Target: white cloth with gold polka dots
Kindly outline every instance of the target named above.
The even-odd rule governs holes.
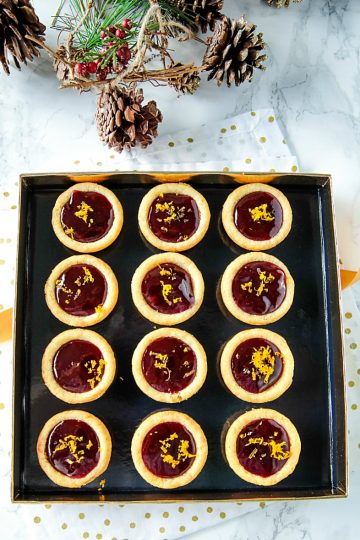
[[[94,170],[109,170],[109,165],[116,170],[124,170],[175,171],[179,170],[198,171],[268,171],[293,172],[297,171],[297,159],[291,153],[272,109],[260,109],[235,116],[225,119],[204,124],[195,129],[188,129],[160,136],[146,149],[135,148],[130,153],[124,152],[120,155],[104,147],[99,149],[90,159]],[[72,163],[72,170],[84,170],[84,160],[74,159]]]

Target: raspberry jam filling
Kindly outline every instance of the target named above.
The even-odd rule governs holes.
[[[72,420],[64,420],[55,426],[48,436],[46,447],[47,457],[54,468],[61,473],[72,478],[82,478],[92,471],[99,462],[100,454],[100,444],[97,435],[90,425],[82,421],[70,419]]]
[[[241,267],[235,276],[232,285],[232,293],[235,301],[239,308],[249,314],[260,315],[264,315],[276,311],[282,303],[286,295],[286,277],[284,271],[276,265],[269,262],[258,261],[248,263]]]
[[[105,277],[98,269],[91,265],[85,265],[77,264],[69,267],[60,275],[56,281],[55,288],[56,298],[59,305],[66,313],[76,316],[87,316],[96,313],[100,313],[106,298],[107,292],[107,285]]]
[[[174,337],[163,337],[152,342],[147,348],[144,353],[142,361],[142,371],[147,381],[152,387],[161,392],[170,393],[179,392],[188,386],[194,379],[196,372],[196,356],[193,350],[184,342]]]
[[[266,478],[280,471],[286,463],[290,454],[290,443],[288,435],[285,429],[274,420],[266,419],[261,419],[253,422],[244,427],[240,433],[237,440],[236,451],[240,464],[250,473]]]
[[[278,199],[268,192],[257,191],[246,195],[239,200],[234,210],[234,219],[235,225],[239,232],[249,239],[256,241],[262,241],[269,240],[278,234],[283,222],[283,212],[282,207]]]
[[[282,374],[283,370],[283,356],[278,348],[274,343],[262,338],[253,338],[240,343],[234,351],[231,361],[231,367],[233,375],[238,385],[248,392],[255,393],[260,393],[266,390],[278,381]]]
[[[184,473],[192,464],[196,455],[196,444],[192,435],[185,426],[177,422],[164,422],[154,427],[145,437],[142,446],[142,458],[148,470],[158,477],[169,478],[178,476]]]
[[[192,282],[191,278],[186,271],[174,264],[164,263],[154,268],[147,273],[142,282],[142,293],[146,301],[150,307],[161,313],[170,314],[181,313],[192,307],[195,301]]]
[[[195,233],[199,225],[200,217],[199,210],[195,200],[190,196],[173,193],[166,193],[156,197],[149,208],[148,219],[149,226],[151,230],[160,240],[175,243],[187,240]]]
[[[99,193],[95,192],[75,191],[71,194],[70,198],[63,207],[61,211],[61,222],[64,232],[71,238],[77,241],[86,243],[96,241],[104,237],[110,229],[114,220],[114,213],[112,205],[106,197]]]
[[[100,350],[91,342],[83,340],[73,340],[62,345],[55,355],[53,361],[53,374],[56,381],[64,390],[75,393],[87,392],[95,388],[102,379],[104,373],[105,363]]]

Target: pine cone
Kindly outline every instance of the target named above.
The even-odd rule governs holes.
[[[67,49],[62,45],[57,48],[55,59],[54,57],[53,66],[57,77],[59,81],[63,82],[73,78],[74,74],[72,73],[69,64],[65,62],[71,63],[71,59],[69,59]]]
[[[188,22],[183,23],[195,32],[201,31],[206,34],[208,26],[212,32],[215,27],[215,23],[217,19],[221,18],[221,14],[220,12],[224,4],[224,0],[172,0],[173,4],[186,15]]]
[[[201,80],[198,71],[189,73],[185,73],[177,77],[172,78],[168,80],[168,84],[174,88],[178,92],[184,94],[194,94],[198,88],[200,84]],[[182,66],[183,65],[179,63],[174,65],[174,68]]]
[[[27,38],[26,35],[35,37],[41,41],[44,41],[44,33],[46,28],[39,20],[29,0],[0,0],[0,61],[6,74],[10,74],[8,52],[12,55],[15,65],[19,69],[21,69],[20,64],[22,62],[27,63],[27,60],[32,61],[35,56],[39,56],[39,45]]]
[[[269,5],[275,7],[280,8],[285,7],[289,7],[289,6],[291,2],[298,3],[302,2],[302,0],[266,0]]]
[[[145,149],[152,142],[153,138],[157,137],[157,129],[158,125],[162,120],[162,115],[157,106],[155,101],[150,101],[145,106],[141,105],[144,98],[142,90],[130,90],[116,88],[112,89],[104,89],[100,95],[98,100],[96,114],[96,121],[98,132],[100,137],[109,147],[121,152],[125,149],[128,150],[138,144]]]
[[[208,44],[203,61],[203,65],[206,66],[205,70],[211,72],[208,76],[208,80],[216,78],[218,86],[222,85],[225,76],[228,88],[234,81],[236,86],[247,80],[251,81],[255,67],[264,71],[265,67],[261,64],[268,58],[265,54],[261,54],[266,45],[263,40],[263,33],[255,34],[256,25],[247,23],[243,16],[238,20],[232,20],[228,17],[224,16],[217,24],[213,36],[208,39]]]

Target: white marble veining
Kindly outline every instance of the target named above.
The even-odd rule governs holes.
[[[225,0],[225,12],[234,17],[243,13],[263,31],[269,47],[268,71],[256,74],[252,83],[238,88],[218,90],[214,83],[203,84],[197,95],[174,100],[174,93],[166,88],[156,88],[146,85],[146,98],[155,98],[164,114],[161,133],[198,125],[209,119],[221,119],[238,113],[269,106],[274,108],[293,153],[298,156],[301,170],[312,172],[330,172],[333,176],[338,233],[342,259],[347,267],[360,268],[360,0],[307,0],[286,10],[271,9],[261,0]],[[95,94],[80,95],[72,90],[57,91],[58,84],[47,56],[43,54],[42,58],[20,73],[13,71],[10,78],[0,73],[0,147],[1,181],[15,183],[20,172],[67,170],[74,168],[74,160],[80,161],[79,170],[88,170],[96,155],[104,165],[107,158],[98,140],[93,120]],[[360,494],[359,449],[354,447],[350,452],[350,496],[349,500],[276,503],[242,518],[192,536],[192,540],[299,539],[325,540],[338,538],[352,540],[359,537],[360,515],[358,505]],[[34,4],[43,22],[48,25],[58,3],[34,0]],[[185,58],[190,59],[193,53],[192,47],[185,46]],[[49,30],[49,44],[55,44],[56,36]],[[108,160],[108,169],[112,169],[114,161]]]

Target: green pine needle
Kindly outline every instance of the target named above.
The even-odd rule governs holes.
[[[100,31],[112,25],[119,25],[126,18],[130,19],[133,24],[133,31],[131,32],[130,41],[136,42],[135,30],[139,28],[146,13],[149,8],[149,4],[148,0],[94,0],[94,6],[82,26],[76,33],[74,37],[74,45],[78,48],[90,52],[91,50],[100,48],[102,44],[100,36]],[[86,8],[87,0],[61,0],[59,7],[53,19],[52,27],[60,32],[71,32],[75,29],[82,18]],[[175,6],[172,0],[159,0],[159,4],[164,13],[167,17],[182,21],[185,25],[189,25],[193,18],[192,12],[184,12]],[[68,12],[63,13],[66,5]],[[157,30],[152,23],[152,30]]]

